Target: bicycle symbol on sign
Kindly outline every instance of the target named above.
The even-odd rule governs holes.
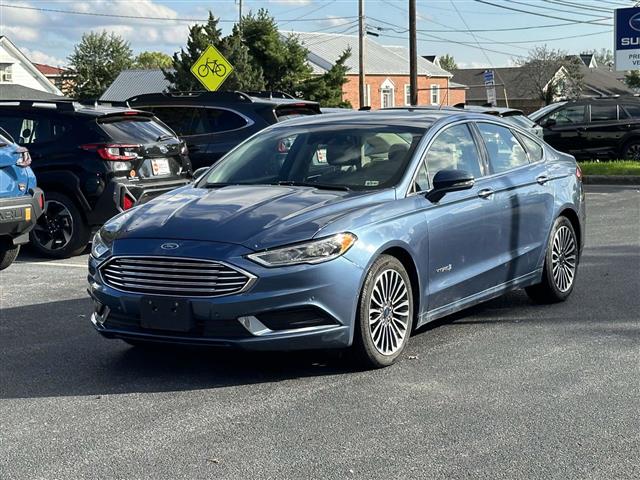
[[[218,62],[218,60],[213,60],[207,59],[205,63],[199,66],[197,71],[199,76],[203,78],[207,77],[211,73],[220,77],[225,77],[227,70],[226,66]]]

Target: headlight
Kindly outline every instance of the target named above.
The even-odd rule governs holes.
[[[102,258],[111,251],[115,239],[120,230],[127,220],[128,221],[138,207],[135,207],[114,217],[110,220],[94,235],[91,252],[92,256],[97,259]]]
[[[336,258],[344,254],[355,242],[357,238],[354,234],[348,233],[341,233],[333,236],[322,239],[310,241],[298,244],[248,255],[248,258],[266,267],[274,267],[307,263],[314,264],[325,262]]]

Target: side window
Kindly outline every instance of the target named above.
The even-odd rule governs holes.
[[[480,160],[476,145],[467,124],[461,124],[446,129],[438,135],[429,148],[426,157],[429,185],[432,185],[433,178],[438,171],[446,169],[456,169],[465,170],[477,177],[482,176],[480,165]]]
[[[162,106],[156,107],[145,107],[143,106],[139,108],[153,113],[180,136],[186,135],[190,135],[192,131],[192,126],[194,122],[196,109],[189,107],[166,107]]]
[[[547,120],[551,119],[555,121],[557,125],[567,125],[583,123],[585,122],[585,105],[580,106],[574,105],[558,109],[552,113],[547,117]]]
[[[53,141],[65,134],[70,128],[68,124],[46,117],[37,118],[11,117],[0,117],[0,127],[4,128],[19,144],[26,145],[40,144]]]
[[[544,154],[542,146],[535,141],[524,135],[517,135],[524,145],[529,155],[531,162],[537,162],[542,160]]]
[[[591,122],[608,121],[615,121],[618,119],[617,114],[617,104],[597,104],[595,103],[591,105]]]
[[[193,127],[193,134],[197,134],[216,133],[233,130],[244,127],[248,122],[243,117],[231,111],[227,110],[211,108],[202,108],[198,110],[197,120]]]
[[[411,192],[413,193],[428,190],[429,186],[429,179],[426,165],[423,160],[420,164]]]
[[[530,163],[525,150],[509,128],[495,124],[483,123],[479,122],[477,125],[485,143],[489,157],[489,162],[493,173],[499,173]]]
[[[640,104],[625,104],[620,106],[627,112],[627,114],[633,118],[640,118]]]

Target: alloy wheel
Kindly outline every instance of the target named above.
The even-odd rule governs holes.
[[[71,213],[67,207],[62,203],[55,200],[46,200],[44,212],[38,221],[34,229],[34,236],[42,248],[52,251],[58,250],[65,247],[71,239],[74,231],[73,220]]]
[[[575,278],[577,254],[576,243],[573,232],[568,227],[563,225],[556,232],[554,236],[552,248],[552,262],[553,276],[556,287],[563,293],[568,291],[571,287]]]
[[[402,346],[404,339],[408,334],[410,323],[409,312],[410,314],[408,287],[400,273],[392,269],[387,269],[380,273],[375,281],[369,302],[369,332],[376,350],[384,355],[394,355]]]
[[[626,157],[627,157],[633,160],[640,160],[640,143],[633,143],[627,148]]]

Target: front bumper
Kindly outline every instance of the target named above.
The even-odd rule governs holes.
[[[42,212],[40,204],[43,193],[41,189],[36,188],[30,192],[30,195],[22,195],[18,197],[4,198],[0,199],[0,237],[9,237],[14,245],[19,245],[29,242],[28,234],[33,228]]]
[[[188,331],[179,332],[142,328],[141,301],[154,297],[120,291],[105,284],[99,270],[100,263],[92,257],[89,261],[89,294],[94,301],[95,308],[91,320],[97,331],[107,338],[134,339],[170,343],[235,347],[254,350],[289,350],[339,348],[350,346],[353,338],[353,327],[363,269],[342,257],[323,264],[273,268],[264,268],[246,259],[247,249],[235,245],[194,242],[180,242],[182,254],[193,258],[193,248],[202,252],[197,258],[223,261],[255,275],[257,279],[247,291],[233,295],[218,297],[174,297],[188,303],[192,324]],[[128,240],[127,255],[136,255],[136,251],[146,250],[144,255],[156,255],[162,251],[155,251],[153,244],[162,245],[162,241],[154,240],[138,241]],[[308,318],[310,311],[315,313],[310,323],[298,322],[302,311]]]

